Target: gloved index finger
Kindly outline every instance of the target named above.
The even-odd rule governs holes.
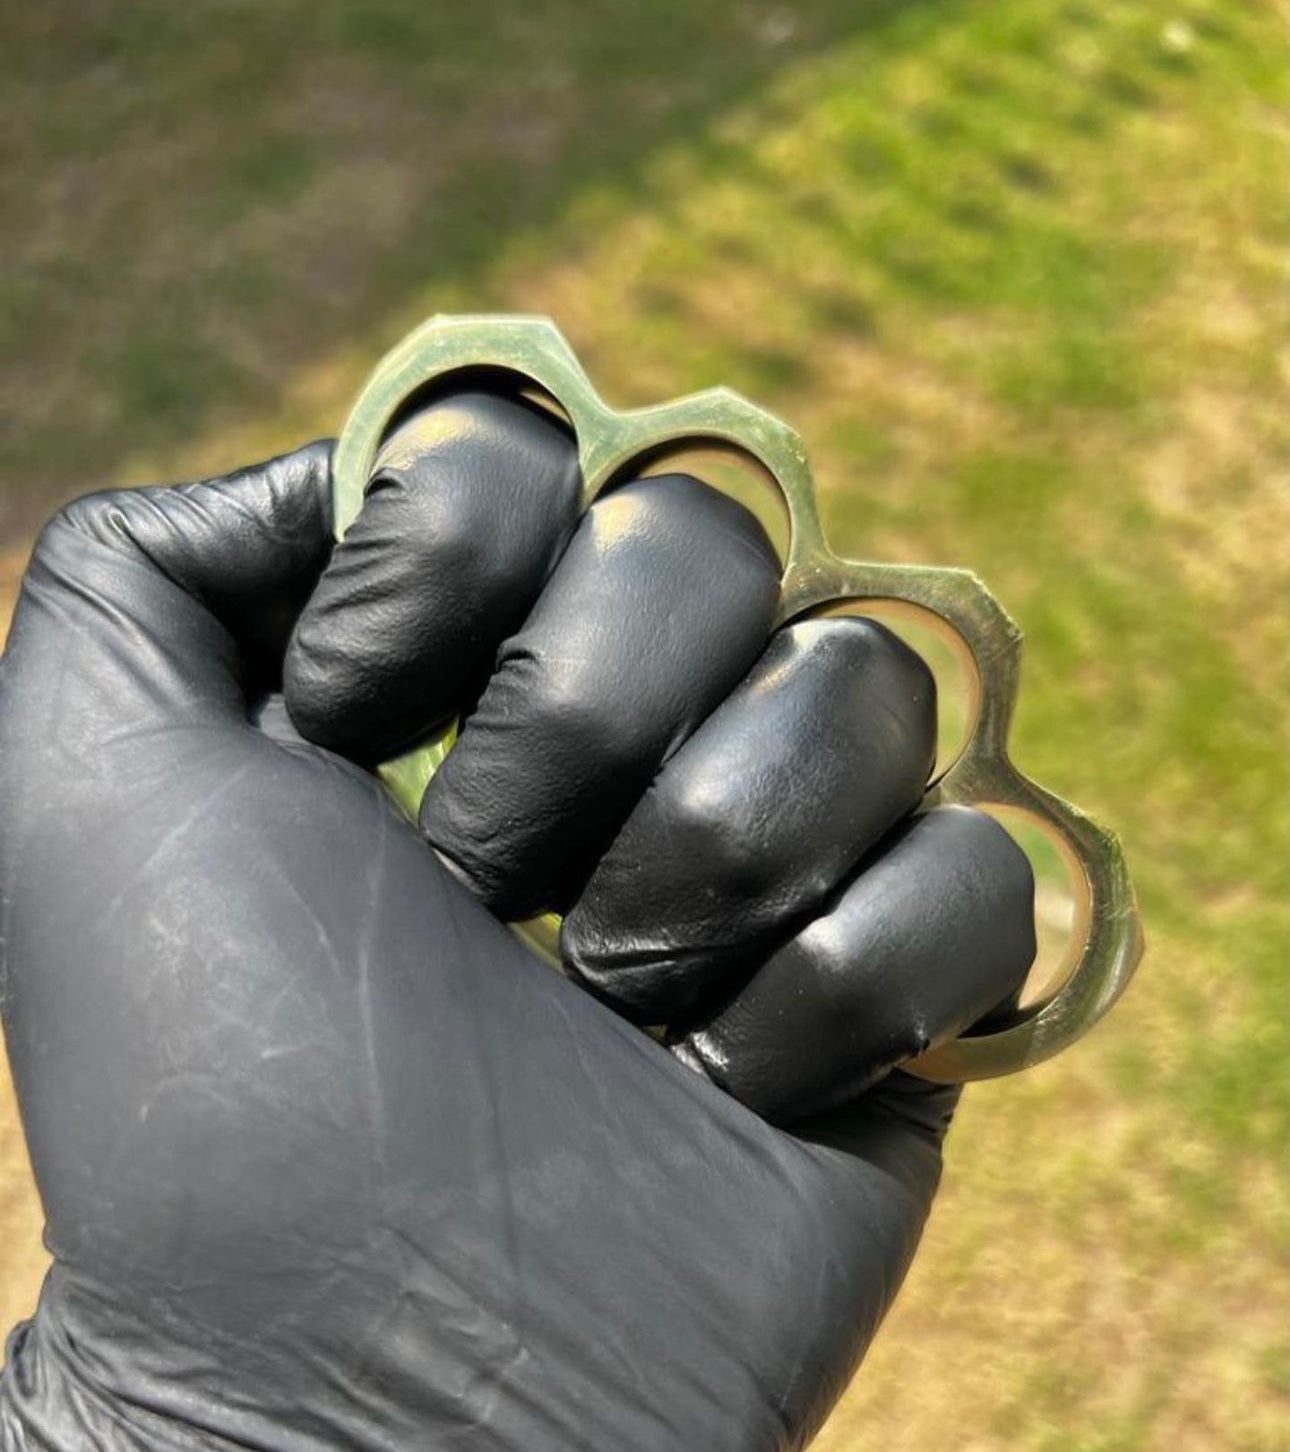
[[[465,705],[477,683],[483,680],[501,641],[521,623],[574,531],[582,491],[576,448],[570,433],[551,414],[522,398],[472,392],[447,395],[404,420],[383,444],[359,515],[340,543],[292,638],[286,665],[286,700],[294,722],[307,738],[361,760],[378,762],[414,745]]]

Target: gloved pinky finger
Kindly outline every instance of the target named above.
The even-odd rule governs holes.
[[[886,841],[814,921],[780,948],[716,1016],[674,1043],[673,1052],[753,1110],[775,1123],[798,1122],[852,1100],[893,1068],[968,1028],[1018,991],[1034,958],[1033,878],[1028,859],[1000,825],[984,813],[961,807],[939,807],[913,819]]]

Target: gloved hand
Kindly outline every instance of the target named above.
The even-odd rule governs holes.
[[[414,416],[387,444],[362,517],[333,551],[325,443],[208,484],[92,495],[53,519],[32,558],[0,673],[0,921],[5,1029],[54,1260],[35,1318],[13,1332],[0,1397],[0,1444],[6,1449],[469,1449],[473,1452],[744,1452],[801,1447],[844,1386],[908,1266],[939,1175],[939,1146],[955,1095],[889,1068],[977,1018],[1017,988],[1033,950],[1026,860],[989,818],[949,808],[908,820],[929,768],[935,720],[930,676],[879,626],[834,619],[768,633],[778,567],[752,516],[691,479],[630,482],[579,518],[575,450],[560,426],[523,401],[460,395]],[[427,792],[418,831],[362,767],[469,707],[459,743]],[[497,920],[552,906],[566,911],[565,953],[578,987],[548,970]],[[670,1027],[670,1049],[623,1017]]]

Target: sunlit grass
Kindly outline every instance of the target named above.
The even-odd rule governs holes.
[[[1026,769],[1121,829],[1141,893],[1151,948],[1137,985],[1097,1035],[1052,1067],[968,1094],[923,1257],[861,1376],[819,1446],[1091,1452],[1281,1448],[1286,1440],[1285,652],[1283,38],[1274,7],[1221,0],[948,0],[907,6],[665,6],[596,25],[585,8],[555,7],[549,24],[435,28],[417,6],[319,7],[284,78],[253,57],[244,76],[225,47],[192,51],[183,8],[140,8],[132,31],[104,18],[127,72],[154,46],[173,70],[147,93],[206,183],[173,222],[130,167],[110,172],[124,216],[134,199],[154,230],[139,255],[158,287],[92,303],[93,337],[76,341],[76,310],[129,267],[129,227],[104,224],[102,257],[51,231],[37,265],[10,284],[14,358],[2,386],[18,427],[5,466],[50,487],[200,471],[337,426],[366,368],[401,331],[432,310],[510,308],[556,315],[611,401],[634,404],[723,381],[784,412],[807,438],[834,543],[852,555],[967,564],[984,574],[1028,634],[1016,754]],[[27,156],[54,174],[84,166],[96,131],[67,108],[46,116]],[[93,90],[100,121],[146,149],[135,99]],[[232,94],[249,112],[219,139],[210,120]],[[171,253],[193,249],[191,281]]]

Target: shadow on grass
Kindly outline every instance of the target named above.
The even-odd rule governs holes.
[[[787,5],[665,0],[638,7],[611,0],[556,0],[539,8],[486,0],[467,6],[424,5],[423,0],[287,0],[269,7],[252,0],[143,1],[125,9],[103,0],[16,9],[5,22],[6,217],[0,239],[9,267],[0,288],[0,410],[9,422],[0,446],[0,545],[21,539],[61,500],[111,477],[129,456],[172,445],[223,413],[272,412],[286,378],[353,339],[374,352],[402,327],[412,300],[448,287],[480,309],[491,305],[477,279],[508,240],[555,217],[573,194],[596,188],[630,198],[648,154],[759,90],[779,69],[864,31],[932,14],[945,0],[819,0]]]

